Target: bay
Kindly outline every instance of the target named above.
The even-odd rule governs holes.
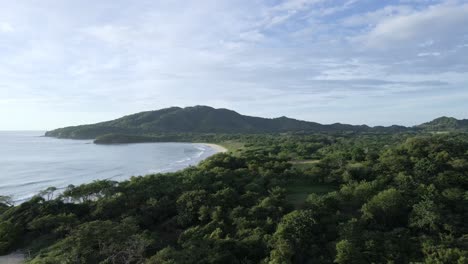
[[[127,179],[133,176],[164,172],[173,172],[197,164],[202,160],[218,152],[209,145],[185,143],[152,143],[105,145],[96,145],[90,140],[74,140],[43,137],[44,131],[9,131],[0,133],[0,195],[7,195],[12,197],[15,202],[20,202],[32,197],[40,191],[52,186],[62,189],[71,184],[77,185],[101,179],[109,179],[119,181]]]

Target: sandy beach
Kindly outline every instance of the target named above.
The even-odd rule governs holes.
[[[228,151],[227,149],[219,145],[210,143],[201,143],[212,148],[217,152],[220,153],[224,153]]]

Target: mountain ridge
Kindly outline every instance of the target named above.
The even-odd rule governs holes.
[[[431,121],[423,123],[415,127],[429,131],[444,131],[449,130],[447,131],[456,130],[461,130],[468,131],[468,119],[460,119],[460,120],[453,117],[442,116]]]
[[[328,124],[322,124],[315,122],[300,120],[283,116],[276,118],[267,118],[244,115],[232,110],[223,108],[216,108],[198,105],[184,108],[178,107],[171,107],[158,110],[142,112],[124,116],[113,120],[92,124],[60,128],[46,132],[45,136],[61,138],[82,139],[94,139],[100,136],[111,134],[132,135],[164,134],[177,133],[221,133],[225,134],[242,133],[250,134],[263,133],[279,133],[292,132],[315,133],[340,132],[379,132],[388,133],[443,129],[456,130],[468,128],[468,120],[458,120],[453,118],[441,117],[414,127],[408,127],[396,125],[388,126],[382,126],[354,125],[338,123]]]

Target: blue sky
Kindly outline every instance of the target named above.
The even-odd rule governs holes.
[[[166,1],[146,0],[135,1],[121,0],[28,0],[3,2],[0,14],[0,130],[45,129],[107,120],[136,112],[174,106],[207,105],[232,109],[244,114],[268,117],[286,116],[324,123],[342,122],[354,124],[387,125],[394,124],[413,125],[444,115],[468,119],[468,1],[402,0],[398,1],[372,0],[229,0]]]

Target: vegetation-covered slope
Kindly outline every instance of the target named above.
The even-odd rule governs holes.
[[[274,136],[264,135],[232,136],[232,140],[244,142],[244,148],[236,154],[217,154],[197,166],[175,173],[136,177],[124,182],[100,181],[79,186],[70,186],[59,196],[52,187],[33,199],[17,206],[11,206],[6,199],[0,200],[0,255],[22,248],[31,252],[32,264],[53,263],[148,263],[168,264],[181,263],[347,263],[467,263],[468,259],[468,199],[468,134],[418,135],[393,134],[379,135],[330,135]],[[291,162],[290,158],[303,158],[314,159],[311,163],[298,164]],[[296,195],[298,191],[305,192],[304,199]]]
[[[358,126],[335,123],[336,124],[324,125],[313,122],[302,121],[285,117],[271,119],[265,118],[246,116],[230,110],[224,109],[217,109],[205,106],[197,106],[195,107],[180,108],[175,107],[159,110],[139,113],[127,116],[111,121],[88,125],[62,128],[47,132],[46,136],[63,138],[86,139],[93,139],[107,134],[138,135],[178,133],[267,133],[294,132],[341,132],[345,131],[360,132],[370,131],[383,132],[396,132],[410,130],[402,126],[382,127],[371,128],[365,125]]]
[[[429,122],[421,124],[422,125],[416,126],[419,128],[428,131],[454,131],[459,130],[468,131],[468,119],[465,119],[459,120],[455,118],[451,117],[445,117],[445,116],[433,120]]]

